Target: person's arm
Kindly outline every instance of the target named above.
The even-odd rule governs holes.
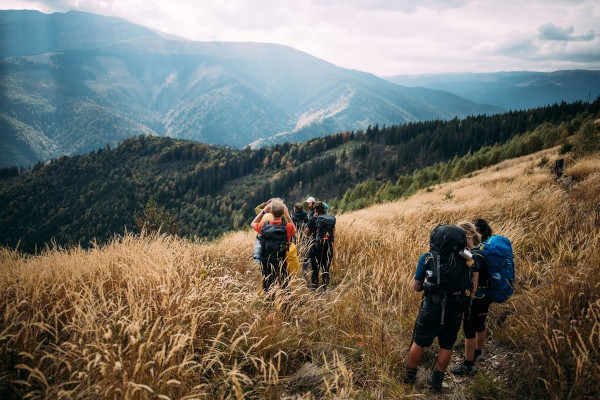
[[[484,262],[485,262],[481,254],[477,249],[473,250],[473,259],[475,263],[474,262],[473,271],[473,291],[472,296],[473,298],[479,286],[479,280],[480,272],[484,266]]]
[[[419,292],[423,291],[423,283],[425,279],[426,262],[425,262],[427,254],[423,254],[418,260],[417,267],[413,281],[413,287],[414,291]]]
[[[270,204],[267,204],[263,210],[259,212],[252,222],[251,225],[251,227],[255,230],[257,230],[256,227],[257,226],[261,223],[263,217],[266,213],[270,212]]]
[[[259,212],[252,222],[251,225],[251,227],[255,230],[256,230],[256,226],[260,224],[265,213],[264,214],[264,210],[260,212]]]
[[[311,234],[313,228],[310,227],[314,227],[315,223],[316,217],[313,217],[309,219],[307,225],[305,229],[305,234],[309,235],[310,234]]]
[[[292,237],[296,232],[296,228],[294,223],[289,213],[288,207],[284,205],[284,214],[287,218],[288,222],[287,223],[291,224],[292,228]]]
[[[413,282],[413,287],[414,291],[419,292],[423,290],[423,282],[416,279],[414,279]]]
[[[471,297],[473,298],[478,287],[479,273],[478,271],[477,271],[473,273],[473,291],[472,289]]]

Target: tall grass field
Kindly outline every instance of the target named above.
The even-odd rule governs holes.
[[[557,157],[557,148],[492,166],[462,180],[429,188],[407,199],[338,216],[331,286],[325,291],[312,292],[302,276],[294,276],[289,293],[277,293],[274,302],[268,302],[261,289],[259,266],[251,259],[254,237],[250,230],[229,234],[212,243],[195,242],[165,235],[126,235],[92,248],[50,248],[36,255],[25,255],[13,249],[0,249],[0,397],[6,399],[375,399],[428,398],[433,396],[424,379],[435,363],[436,345],[426,351],[415,386],[402,384],[412,332],[421,297],[411,287],[418,256],[428,250],[429,233],[436,225],[480,218],[488,220],[494,232],[511,238],[515,254],[516,292],[507,303],[491,305],[488,346],[509,349],[515,357],[497,376],[478,376],[459,380],[448,373],[441,398],[595,399],[600,391],[600,155],[566,160],[566,177],[556,180],[548,168]],[[463,351],[461,335],[454,348],[458,355]]]

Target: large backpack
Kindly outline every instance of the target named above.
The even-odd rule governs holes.
[[[334,240],[334,231],[336,222],[336,218],[332,215],[327,214],[325,215],[319,215],[316,220],[316,227],[315,242],[318,247],[324,247],[333,244]]]
[[[442,309],[440,325],[444,325],[446,302],[451,301],[466,301],[470,299],[473,275],[471,269],[459,252],[465,249],[467,245],[466,234],[460,227],[453,225],[439,225],[430,233],[430,250],[426,260],[426,278],[425,287],[427,296],[439,299]]]
[[[444,293],[454,298],[461,295],[470,296],[470,291],[472,288],[472,270],[467,266],[466,261],[459,253],[461,250],[465,249],[467,244],[465,232],[460,227],[452,225],[440,225],[433,230],[430,236],[430,250],[427,259],[426,269],[427,273],[427,289],[430,294]]]
[[[480,247],[480,252],[484,257],[489,275],[489,279],[490,285],[486,293],[492,301],[499,303],[503,303],[513,294],[514,270],[514,259],[511,242],[508,238],[500,235],[493,235],[484,242]]]
[[[263,225],[261,229],[260,241],[261,243],[261,259],[282,260],[285,258],[288,246],[286,223],[284,220],[280,225],[273,224],[267,221]]]

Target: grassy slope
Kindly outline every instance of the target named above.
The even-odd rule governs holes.
[[[425,371],[433,367],[434,351],[427,351],[416,388],[401,384],[406,357],[420,296],[411,291],[411,279],[418,256],[427,249],[429,232],[437,223],[455,223],[463,219],[486,218],[495,231],[512,239],[515,251],[519,289],[507,304],[491,306],[490,329],[494,343],[512,347],[520,359],[515,370],[506,372],[511,385],[467,380],[462,385],[449,376],[445,399],[470,398],[473,386],[483,393],[525,398],[584,398],[600,391],[600,356],[597,345],[600,332],[600,277],[597,271],[600,254],[600,156],[571,164],[567,172],[579,180],[575,183],[555,183],[547,168],[535,167],[544,153],[554,160],[556,149],[499,164],[470,178],[423,191],[407,199],[339,216],[331,290],[323,294],[312,294],[301,279],[294,281],[286,309],[280,299],[273,305],[266,305],[259,286],[259,270],[250,258],[253,236],[250,232],[235,232],[214,243],[200,244],[162,236],[120,238],[103,247],[92,249],[50,250],[41,256],[25,257],[7,250],[0,250],[0,392],[15,396],[29,393],[34,398],[261,398],[279,398],[284,396],[354,398],[401,398],[429,392],[423,386]]]

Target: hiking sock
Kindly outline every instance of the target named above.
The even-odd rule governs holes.
[[[435,368],[433,372],[428,378],[428,382],[433,390],[436,392],[441,392],[442,390],[442,384],[445,374],[444,372],[441,372],[436,369]]]
[[[414,384],[416,382],[417,368],[413,368],[407,367],[406,370],[406,375],[404,381],[404,383],[410,384]]]

